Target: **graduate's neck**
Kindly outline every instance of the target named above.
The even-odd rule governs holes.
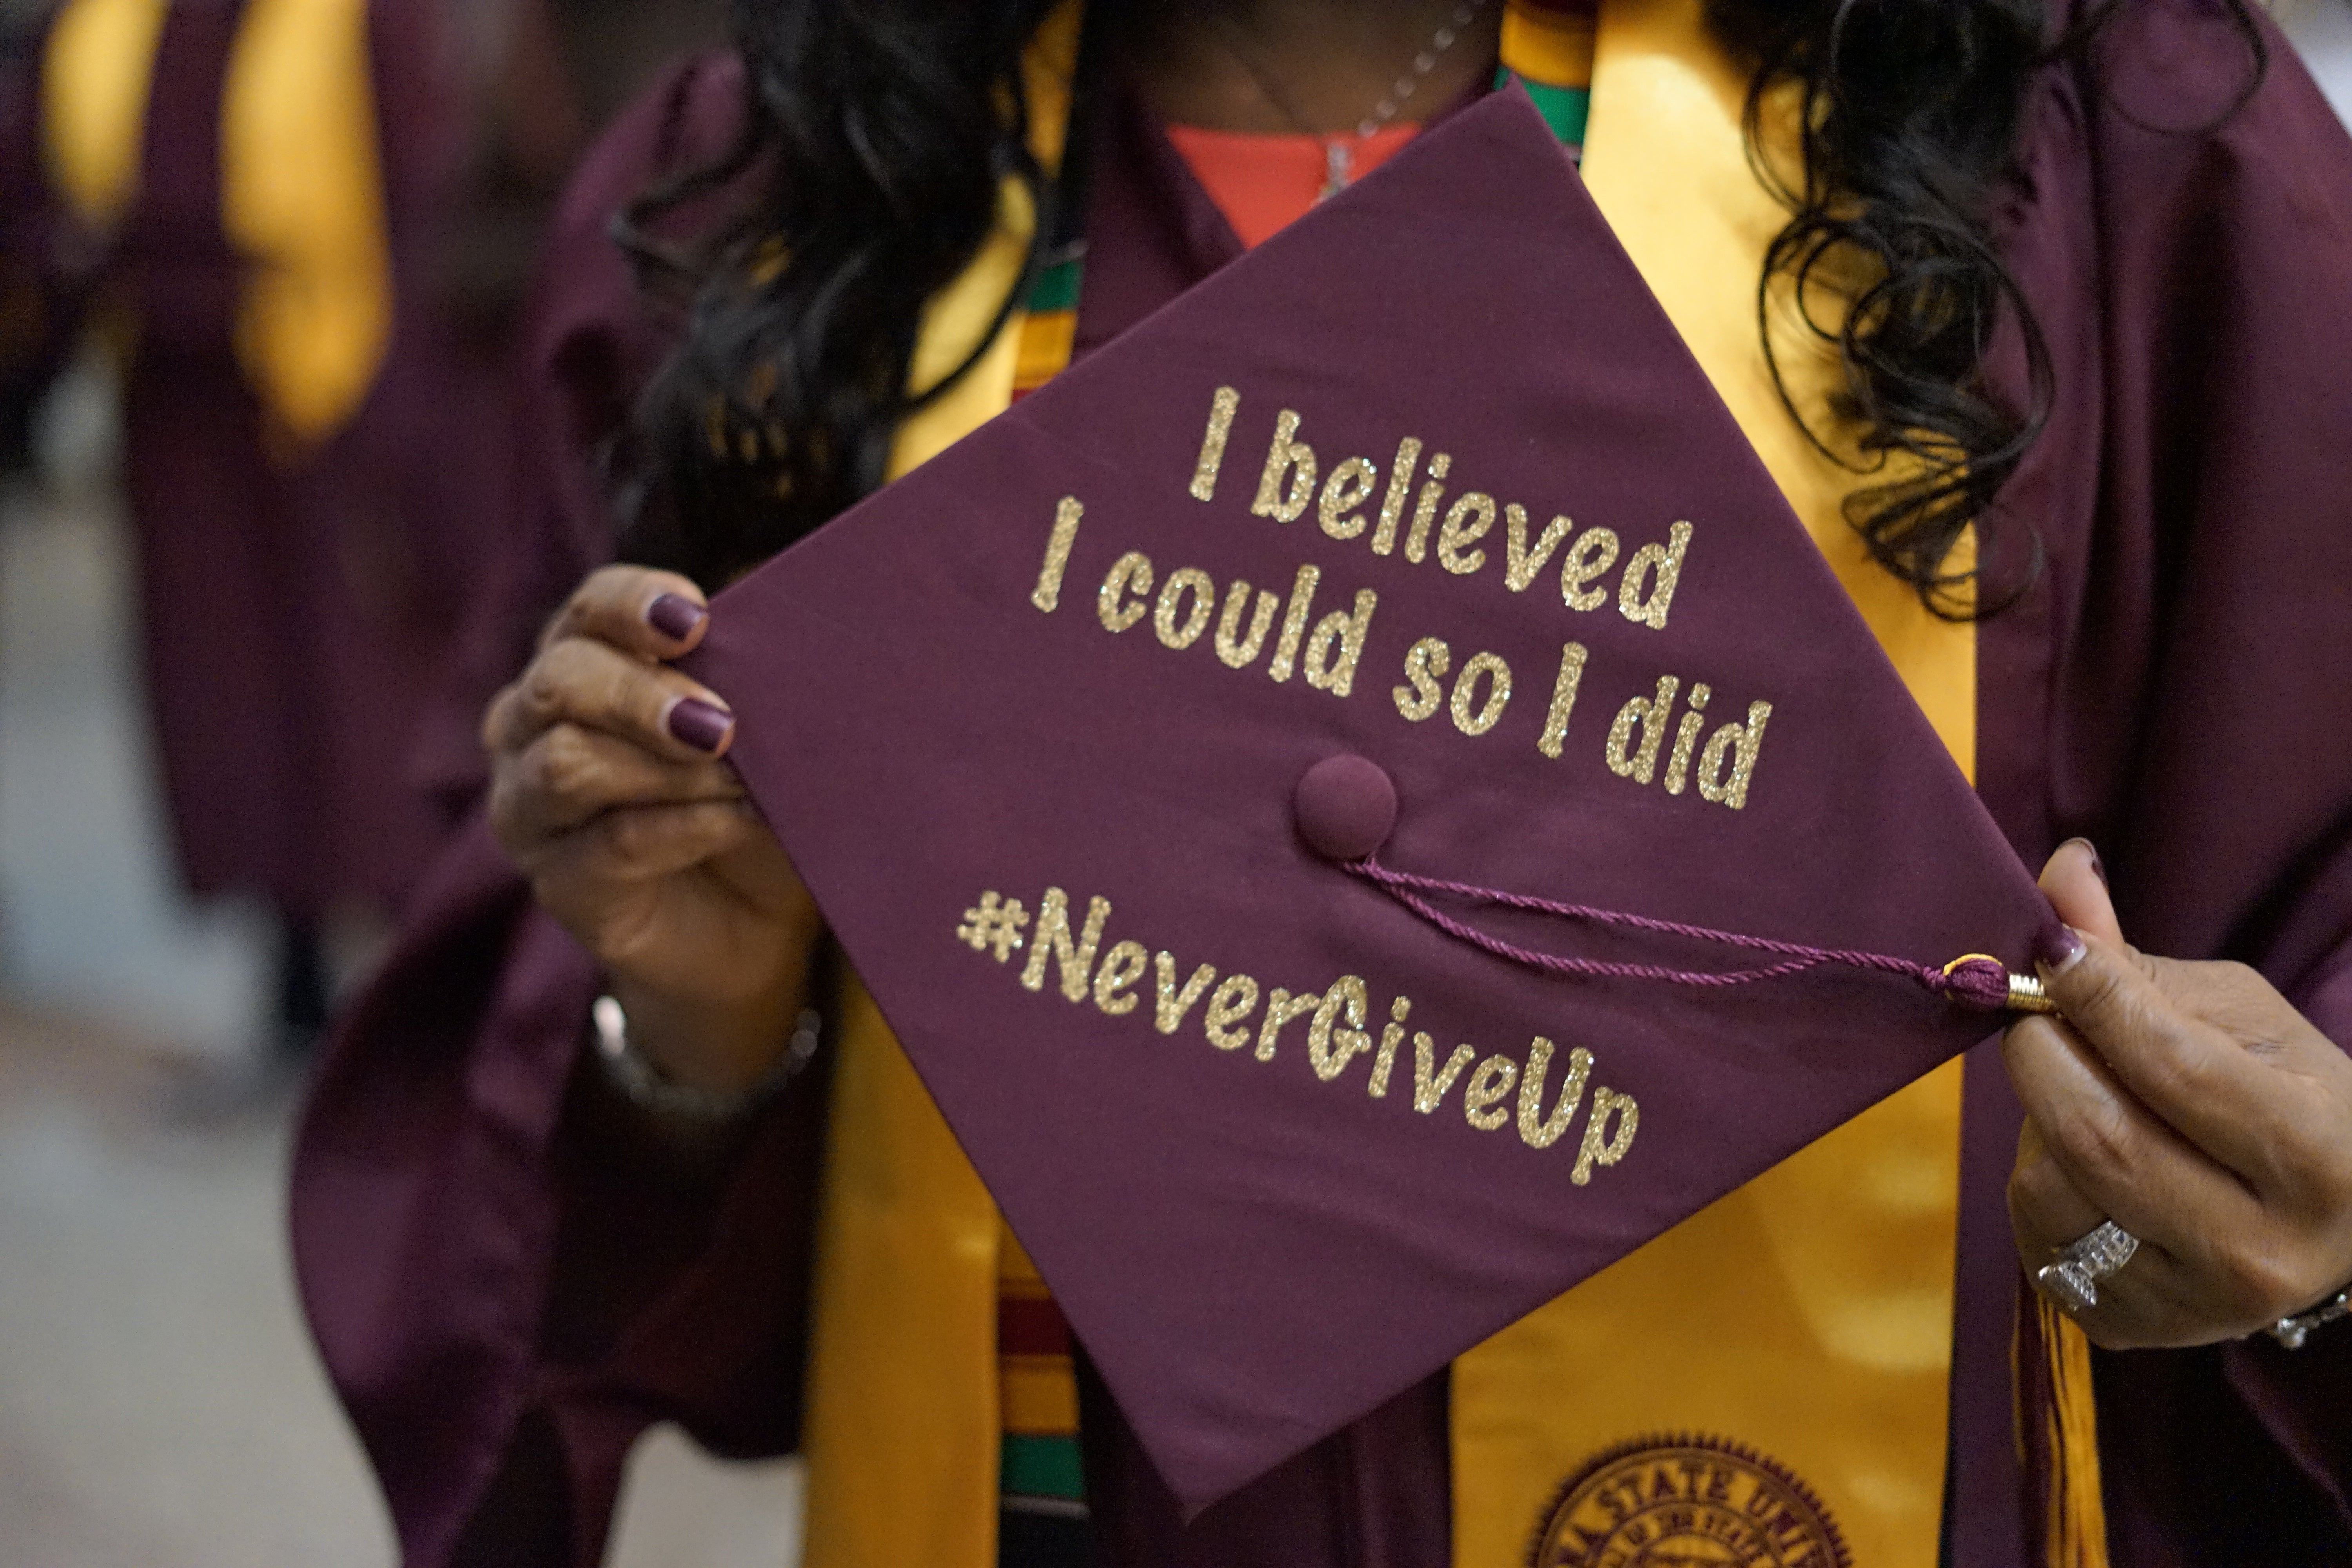
[[[1131,69],[1148,101],[1169,122],[1244,132],[1336,134],[1355,131],[1391,91],[1455,11],[1457,0],[1212,0],[1205,5],[1160,7],[1158,16],[1137,18],[1129,41]],[[1482,9],[1420,82],[1399,118],[1421,120],[1459,97],[1492,69],[1501,7],[1495,0]]]

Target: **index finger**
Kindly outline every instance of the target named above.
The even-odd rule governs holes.
[[[629,565],[611,565],[587,577],[543,630],[539,644],[542,650],[567,637],[582,637],[609,644],[643,658],[665,661],[678,658],[700,643],[708,626],[707,600],[694,582],[677,574]]]
[[[2081,1036],[2133,1096],[2214,1160],[2265,1190],[2273,1184],[2279,1130],[2290,1120],[2296,1089],[2226,1032],[2182,1010],[2161,984],[2153,961],[2127,947],[2060,927],[2042,955],[2046,988],[2066,1024]]]

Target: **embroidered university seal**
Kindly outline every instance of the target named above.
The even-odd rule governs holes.
[[[1851,1568],[1852,1559],[1827,1510],[1806,1486],[1782,1467],[1742,1446],[1709,1437],[1644,1438],[1608,1450],[1590,1461],[1566,1482],[1540,1521],[1529,1562],[1534,1568]]]

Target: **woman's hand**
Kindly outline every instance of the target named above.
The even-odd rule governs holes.
[[[2041,880],[2063,926],[2052,925],[2036,957],[2063,1017],[2031,1017],[2008,1030],[2003,1054],[2028,1116],[2009,1194],[2020,1256],[2030,1275],[2104,1220],[2113,1220],[2142,1243],[2126,1265],[2097,1284],[2097,1306],[2074,1314],[2093,1341],[2109,1348],[2196,1345],[2243,1336],[2305,1310],[2352,1282],[2352,1061],[2252,970],[2230,963],[2184,963],[2144,956],[2124,943],[2092,848],[2079,839],[2059,848]]]
[[[540,902],[597,957],[628,1014],[634,1041],[677,1081],[725,1090],[753,1082],[785,1048],[821,922],[814,903],[774,836],[755,813],[734,771],[719,760],[733,739],[733,717],[716,695],[664,665],[700,642],[709,619],[699,591],[677,575],[618,565],[592,574],[548,626],[532,664],[489,705],[482,731],[493,765],[489,818],[499,841],[530,878]]]

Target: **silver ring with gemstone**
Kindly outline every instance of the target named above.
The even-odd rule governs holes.
[[[2137,1238],[2111,1221],[2105,1222],[2059,1252],[2054,1262],[2041,1268],[2036,1275],[2037,1285],[2070,1310],[2080,1311],[2095,1308],[2098,1301],[2097,1282],[2116,1274],[2131,1258],[2140,1245]]]

